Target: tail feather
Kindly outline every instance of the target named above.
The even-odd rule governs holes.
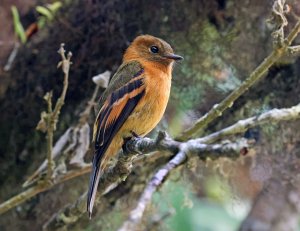
[[[122,138],[117,136],[118,137],[114,137],[114,142],[110,144],[110,142],[105,144],[99,148],[100,147],[96,148],[94,156],[92,170],[90,178],[89,189],[87,197],[87,211],[89,215],[90,219],[95,202],[97,190],[100,178],[107,164],[107,160],[120,149],[122,145]]]
[[[90,184],[88,193],[87,204],[87,211],[89,215],[90,220],[91,218],[92,212],[96,196],[98,186],[99,182],[100,175],[100,167],[96,165],[95,166],[93,162],[93,169],[90,178]]]

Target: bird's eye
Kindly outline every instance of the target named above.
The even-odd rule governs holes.
[[[159,48],[156,46],[151,46],[150,49],[151,52],[154,53],[158,53],[159,52]]]

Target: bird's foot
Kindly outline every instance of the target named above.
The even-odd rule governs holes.
[[[123,137],[123,142],[124,140],[122,147],[123,152],[126,153],[131,153],[135,151],[133,150],[132,150],[130,143],[133,139],[136,139],[132,137],[125,137],[124,139]]]
[[[130,132],[134,138],[141,138],[139,135],[132,130]]]
[[[124,153],[139,153],[135,148],[133,144],[132,143],[132,142],[141,138],[141,136],[140,136],[133,131],[131,131],[129,132],[133,135],[131,137],[127,137],[123,138],[124,144],[123,142],[122,148]]]

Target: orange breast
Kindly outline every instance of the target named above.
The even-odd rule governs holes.
[[[131,136],[130,131],[133,131],[140,136],[143,136],[147,134],[158,124],[162,117],[165,111],[168,101],[170,93],[171,83],[171,71],[169,72],[162,71],[157,68],[147,68],[147,66],[144,66],[145,70],[145,83],[146,89],[145,94],[125,123],[121,129],[119,134],[123,136]]]

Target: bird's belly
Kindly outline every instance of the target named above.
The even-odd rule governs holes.
[[[125,136],[132,136],[131,130],[140,136],[144,136],[150,132],[160,121],[165,111],[167,105],[170,92],[168,87],[162,91],[157,91],[156,94],[146,92],[141,103],[139,103],[127,120],[123,126],[123,129]]]

